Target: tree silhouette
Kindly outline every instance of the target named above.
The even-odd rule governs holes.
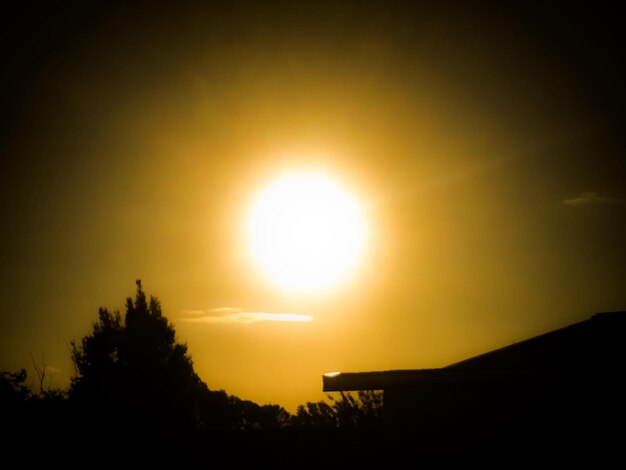
[[[196,373],[186,345],[177,340],[174,328],[164,315],[158,300],[145,294],[138,280],[135,297],[127,299],[124,314],[101,307],[91,332],[77,342],[71,342],[71,357],[75,367],[75,373],[68,392],[43,387],[46,367],[43,357],[40,365],[33,360],[39,381],[39,393],[35,394],[25,385],[26,371],[0,373],[0,430],[8,439],[9,447],[25,453],[35,449],[34,459],[39,463],[46,463],[49,456],[71,441],[74,461],[82,466],[97,465],[196,467],[205,464],[272,466],[291,462],[296,465],[325,459],[333,455],[352,460],[359,449],[374,449],[379,433],[369,433],[380,428],[381,394],[376,392],[359,392],[358,397],[345,393],[327,402],[307,403],[293,417],[279,405],[262,405],[230,395],[223,390],[211,391]]]
[[[177,342],[174,328],[163,315],[159,301],[151,296],[148,302],[138,279],[135,299],[127,298],[125,315],[123,320],[119,312],[110,313],[106,308],[99,308],[99,320],[94,324],[92,333],[82,339],[81,343],[71,342],[72,358],[77,372],[71,383],[70,398],[91,415],[92,419],[121,420],[125,426],[136,426],[170,433],[194,429],[197,416],[196,408],[198,396],[203,384],[195,372],[185,344]]]

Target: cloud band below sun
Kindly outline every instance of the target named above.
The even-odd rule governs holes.
[[[563,204],[573,207],[577,207],[593,205],[610,204],[615,204],[623,202],[619,199],[618,199],[601,195],[599,193],[590,191],[586,191],[578,194],[573,197],[565,199],[563,202]]]
[[[268,321],[281,322],[308,322],[312,321],[313,317],[308,315],[288,313],[250,312],[244,311],[240,308],[234,307],[221,307],[208,310],[185,310],[181,312],[181,321],[200,323],[246,324]]]

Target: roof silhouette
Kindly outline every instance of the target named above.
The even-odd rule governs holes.
[[[426,383],[469,382],[512,376],[555,374],[575,368],[602,370],[609,369],[623,363],[626,350],[623,339],[626,328],[626,311],[599,313],[586,320],[445,366],[444,368],[347,373],[331,373],[323,376],[323,391],[381,390],[386,389],[408,387]]]

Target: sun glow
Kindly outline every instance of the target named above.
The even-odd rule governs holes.
[[[269,184],[254,200],[249,214],[247,232],[250,251],[266,277],[278,286],[291,292],[311,292],[334,288],[353,275],[365,249],[366,229],[362,206],[344,189],[332,179],[322,173],[302,172],[283,175]]]

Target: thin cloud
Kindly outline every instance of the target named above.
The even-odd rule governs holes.
[[[236,313],[241,312],[242,308],[232,307],[218,307],[220,308],[215,308],[210,310],[210,312],[218,313],[223,314],[232,313]]]
[[[186,322],[205,323],[240,324],[248,324],[266,321],[291,322],[310,322],[313,318],[308,315],[288,313],[250,312],[244,311],[240,308],[234,307],[221,307],[208,310],[186,310],[181,312],[181,320]]]
[[[596,192],[586,191],[579,194],[571,198],[565,199],[563,202],[563,204],[573,207],[578,207],[582,206],[595,205],[616,204],[623,201],[620,199],[603,196]]]

